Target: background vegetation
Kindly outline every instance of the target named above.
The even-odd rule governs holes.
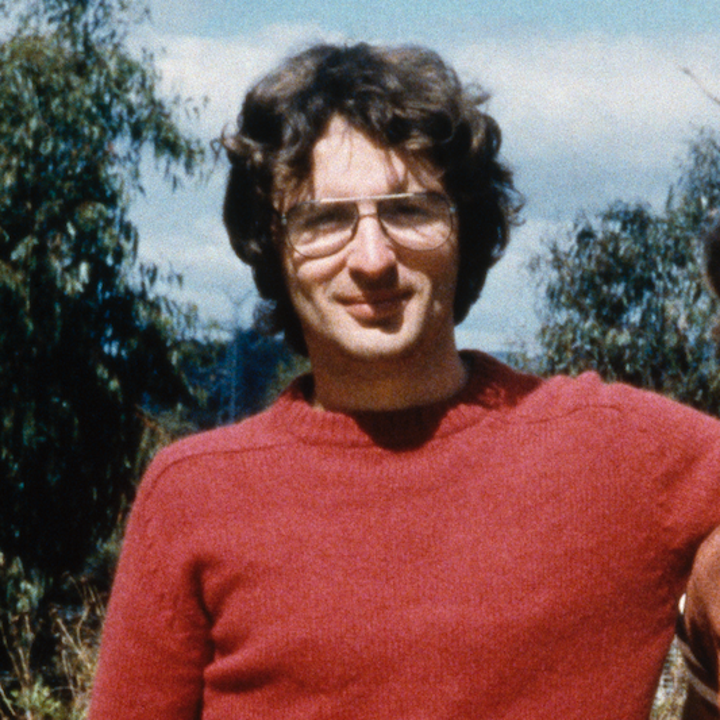
[[[670,190],[664,212],[656,213],[648,206],[617,201],[596,217],[580,216],[567,235],[548,239],[543,254],[534,259],[533,269],[545,292],[541,309],[540,353],[536,364],[541,373],[577,373],[593,368],[608,380],[617,380],[661,392],[715,415],[720,411],[720,382],[715,341],[711,335],[719,306],[703,281],[701,239],[720,210],[720,145],[717,134],[705,129],[692,143],[679,180]]]
[[[0,4],[13,29],[0,42],[0,307],[0,546],[0,717],[81,718],[85,710],[104,604],[122,532],[122,523],[143,466],[158,446],[186,432],[243,417],[264,405],[278,368],[288,373],[293,360],[280,342],[238,329],[230,338],[202,332],[192,311],[167,299],[168,285],[183,279],[137,262],[138,234],[128,215],[132,200],[143,191],[141,168],[150,157],[173,186],[203,173],[205,150],[187,129],[203,104],[186,99],[160,97],[155,59],[148,51],[130,52],[128,33],[147,18],[143,7],[131,0],[27,0]]]
[[[141,167],[150,156],[173,186],[203,176],[205,156],[201,143],[187,129],[203,104],[189,99],[160,97],[154,57],[146,51],[130,52],[127,36],[147,15],[134,0],[0,0],[0,12],[12,19],[10,32],[0,39],[0,332],[0,705],[0,718],[78,720],[85,715],[106,599],[121,538],[124,516],[145,463],[159,446],[185,433],[237,419],[261,409],[299,366],[281,342],[242,328],[227,334],[204,332],[192,310],[167,300],[168,285],[183,279],[137,262],[138,232],[130,220],[129,207],[143,189]],[[663,392],[713,413],[720,412],[720,376],[710,332],[718,309],[702,283],[697,240],[720,203],[720,144],[714,132],[704,131],[692,143],[686,164],[662,212],[619,201],[595,217],[581,216],[567,233],[549,239],[532,266],[543,289],[541,355],[522,361],[542,373],[597,371],[605,376]],[[672,654],[654,716],[674,718],[682,695],[682,670]]]
[[[0,45],[3,84],[0,94],[0,178],[0,297],[4,311],[0,317],[0,393],[3,399],[0,435],[3,501],[0,505],[0,545],[4,553],[47,575],[80,568],[92,547],[111,531],[131,490],[146,419],[141,409],[149,400],[170,405],[187,398],[187,387],[177,365],[173,348],[189,319],[157,293],[158,268],[136,266],[137,232],[128,218],[129,203],[140,188],[140,162],[148,150],[174,179],[176,172],[192,174],[203,157],[199,143],[183,135],[174,117],[183,107],[179,100],[164,102],[156,94],[157,77],[150,56],[135,60],[124,47],[131,9],[118,1],[47,0],[30,6],[14,35]]]

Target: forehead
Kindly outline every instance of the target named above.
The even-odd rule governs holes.
[[[351,197],[443,189],[440,172],[426,158],[383,145],[339,116],[334,116],[314,145],[311,153],[310,176],[300,185],[296,200]]]

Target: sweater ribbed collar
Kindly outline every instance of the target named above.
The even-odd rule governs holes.
[[[378,446],[396,450],[408,450],[425,445],[429,442],[460,431],[482,420],[483,414],[512,407],[541,383],[538,378],[516,372],[492,357],[478,351],[464,351],[460,354],[470,370],[468,381],[460,392],[448,400],[420,407],[393,411],[344,413],[314,409],[306,399],[311,395],[312,379],[309,374],[295,380],[277,401],[271,413],[278,425],[277,430],[289,433],[306,443],[351,447]]]

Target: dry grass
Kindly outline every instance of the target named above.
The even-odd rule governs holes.
[[[654,707],[649,720],[680,720],[685,699],[687,680],[684,662],[677,646],[674,641],[667,658],[660,683],[656,694]]]
[[[104,603],[97,593],[88,587],[76,585],[81,599],[81,604],[72,608],[51,607],[46,618],[40,617],[38,600],[40,596],[38,589],[29,581],[22,584],[26,596],[15,599],[15,607],[6,612],[0,620],[0,631],[4,647],[10,663],[11,672],[0,676],[0,719],[5,720],[84,720],[87,714],[90,693],[96,665],[101,628],[104,617]],[[51,662],[38,667],[34,650],[44,623],[48,623],[54,643]]]

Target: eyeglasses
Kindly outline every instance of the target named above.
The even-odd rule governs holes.
[[[300,202],[281,216],[287,242],[300,254],[308,258],[319,258],[329,256],[342,250],[355,236],[361,217],[376,217],[383,231],[390,240],[398,245],[411,250],[426,251],[438,248],[448,240],[452,233],[455,223],[455,207],[446,195],[436,192],[408,193],[338,199],[324,199]],[[360,214],[359,202],[370,202],[375,204],[375,212]]]

